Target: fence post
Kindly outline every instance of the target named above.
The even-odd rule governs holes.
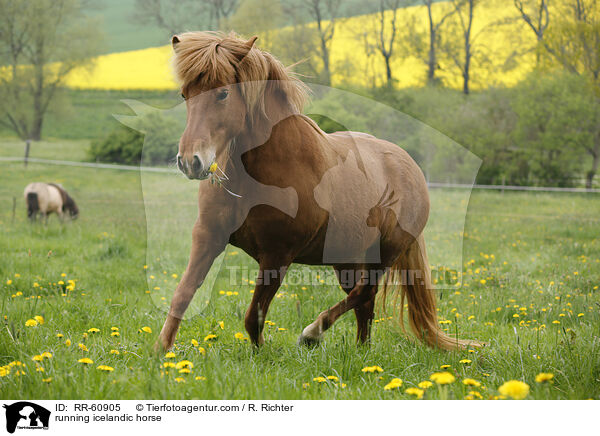
[[[30,149],[30,139],[28,139],[26,140],[25,151],[24,161],[24,165],[26,168],[28,164],[28,160]]]

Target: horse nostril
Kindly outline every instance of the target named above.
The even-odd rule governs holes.
[[[199,157],[196,155],[194,155],[192,165],[192,171],[193,173],[197,173],[200,171],[201,167],[201,165]]]
[[[177,166],[179,170],[183,172],[183,167],[181,155],[177,155]]]

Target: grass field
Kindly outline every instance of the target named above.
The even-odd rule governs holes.
[[[265,346],[258,351],[244,339],[243,315],[251,297],[251,282],[216,290],[204,313],[184,321],[172,359],[151,350],[165,316],[163,309],[182,270],[189,244],[189,209],[194,207],[194,185],[185,181],[190,197],[183,205],[178,201],[162,207],[172,219],[182,209],[182,220],[163,222],[163,235],[171,238],[163,248],[166,262],[152,264],[157,230],[153,226],[147,242],[146,216],[141,189],[153,181],[134,172],[49,166],[0,163],[0,229],[0,290],[2,321],[0,342],[0,394],[1,398],[122,399],[145,398],[204,399],[407,399],[416,397],[405,392],[444,368],[457,379],[448,385],[434,385],[423,392],[426,399],[499,398],[498,387],[508,380],[520,380],[530,385],[529,399],[600,399],[600,244],[599,233],[600,199],[594,195],[473,192],[468,207],[463,250],[463,286],[441,292],[439,311],[443,327],[461,336],[487,341],[490,345],[478,351],[442,352],[408,340],[388,314],[378,313],[371,347],[355,345],[355,316],[346,313],[327,334],[324,342],[316,348],[297,347],[295,341],[301,331],[322,310],[340,300],[344,294],[335,286],[283,286],[270,308]],[[80,205],[81,219],[61,226],[53,216],[47,226],[27,222],[22,193],[25,184],[35,180],[63,182]],[[435,208],[427,235],[432,258],[444,250],[439,240],[459,240],[444,234],[443,216],[456,205],[460,194],[450,190],[433,190]],[[254,263],[234,247],[228,251],[229,261],[252,268]],[[553,373],[553,382],[538,383],[534,380],[539,372]],[[403,381],[402,387],[383,389],[395,377]],[[363,367],[380,366],[383,372],[362,372]],[[13,221],[11,205],[13,195],[19,201]],[[43,323],[29,325],[36,316],[43,316]],[[173,368],[168,362],[192,361]],[[93,364],[78,363],[88,357]],[[102,364],[114,370],[97,369]],[[154,225],[161,216],[152,216]]]

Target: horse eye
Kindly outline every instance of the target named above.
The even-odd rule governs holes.
[[[222,90],[217,94],[216,99],[219,101],[225,100],[227,97],[229,92],[227,91],[229,90]]]
[[[184,94],[182,93],[181,95],[182,99],[186,100],[184,99],[186,99]]]

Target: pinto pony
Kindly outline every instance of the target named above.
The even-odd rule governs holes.
[[[28,217],[31,221],[35,221],[38,214],[47,221],[48,215],[52,213],[56,213],[62,222],[66,213],[73,219],[77,219],[79,214],[79,209],[73,199],[60,184],[36,182],[27,185],[24,191],[24,195],[27,205],[27,213]]]
[[[347,297],[323,312],[300,334],[299,343],[314,343],[345,311],[354,310],[357,322],[357,341],[369,341],[376,294],[381,287],[384,294],[396,290],[397,277],[412,276],[401,280],[401,299],[408,302],[409,324],[417,337],[432,346],[451,349],[477,344],[448,336],[439,327],[423,235],[429,212],[428,189],[422,172],[410,156],[399,146],[363,133],[349,132],[325,133],[302,112],[307,96],[305,85],[270,54],[254,46],[256,36],[245,42],[233,33],[191,32],[172,37],[175,71],[182,84],[182,93],[187,109],[187,124],[179,143],[177,166],[188,178],[199,180],[199,213],[192,232],[193,243],[187,268],[173,295],[168,315],[156,345],[171,349],[185,311],[216,257],[230,244],[242,249],[259,263],[259,272],[252,300],[245,316],[245,328],[255,346],[264,343],[263,328],[268,309],[291,263],[332,266]]]

